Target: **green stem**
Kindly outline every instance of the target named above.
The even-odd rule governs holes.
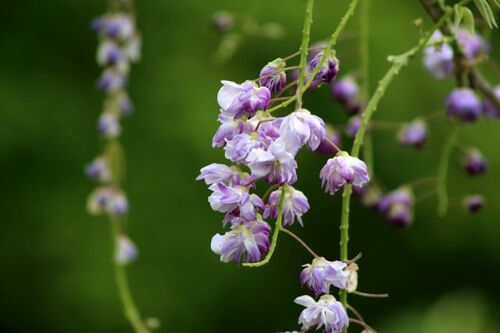
[[[422,50],[428,43],[432,34],[441,26],[446,23],[452,12],[450,9],[419,42],[416,47],[413,48],[401,55],[388,58],[392,61],[392,65],[379,83],[375,92],[372,96],[362,116],[362,121],[359,129],[356,135],[351,153],[351,156],[358,157],[360,149],[363,143],[367,126],[387,88],[398,73],[408,62],[412,58]],[[349,224],[350,200],[352,192],[352,185],[346,185],[343,191],[342,210],[340,230],[341,235],[340,248],[341,252],[340,254],[341,260],[348,260]],[[347,305],[347,291],[341,290],[340,295],[340,299],[345,308]],[[347,332],[346,328],[343,333]]]
[[[360,9],[360,19],[359,23],[360,27],[360,51],[362,78],[362,98],[366,101],[368,98],[370,93],[369,60],[369,25],[371,0],[363,0]],[[373,142],[371,133],[367,133],[364,144],[363,157],[367,165],[368,171],[370,176],[373,175],[374,171]]]
[[[277,243],[279,233],[282,229],[282,223],[283,211],[285,199],[285,194],[287,190],[287,186],[286,184],[281,187],[280,192],[280,198],[278,208],[278,214],[275,226],[275,229],[273,233],[271,242],[269,250],[265,258],[259,262],[251,263],[243,263],[243,266],[248,267],[259,267],[264,265],[268,263],[271,259],[275,250]]]
[[[332,35],[326,47],[323,51],[323,54],[317,66],[305,84],[302,89],[297,89],[303,94],[310,86],[314,78],[319,72],[325,61],[330,50],[334,47],[339,36],[345,27],[349,19],[353,14],[359,0],[353,0],[350,5],[348,9],[342,18],[341,21]],[[296,94],[295,96],[288,100],[268,110],[268,112],[272,112],[279,109],[287,106],[298,99]]]
[[[455,124],[449,136],[447,141],[444,146],[439,165],[438,174],[438,213],[440,217],[444,217],[447,211],[448,207],[447,177],[448,166],[451,150],[458,134],[459,125]]]
[[[123,265],[116,262],[116,250],[118,252],[120,231],[120,222],[116,217],[110,216],[112,237],[115,255],[114,255],[113,259],[116,281],[120,298],[122,302],[124,314],[136,333],[149,333],[150,331],[142,321],[140,314],[131,294],[129,286],[125,268]]]
[[[306,70],[307,63],[308,49],[310,37],[310,33],[311,27],[313,20],[313,10],[314,0],[307,0],[306,7],[302,37],[302,41],[300,49],[300,65],[299,63],[300,71],[298,81],[298,87],[296,93],[296,109],[300,109],[302,106],[302,99]]]

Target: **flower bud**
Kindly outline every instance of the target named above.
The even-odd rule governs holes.
[[[355,157],[351,157],[347,152],[340,152],[333,158],[329,159],[320,172],[320,177],[322,181],[322,186],[327,193],[333,194],[339,190],[344,184],[351,184],[355,186],[362,186],[369,181],[369,177],[366,164],[361,160]]]
[[[449,117],[458,119],[464,122],[473,122],[477,120],[481,114],[482,109],[480,101],[474,91],[468,88],[456,88],[449,94],[446,100],[446,104],[447,112]]]
[[[95,159],[90,163],[86,166],[85,171],[86,175],[90,178],[102,182],[108,182],[111,178],[111,174],[108,162],[104,157],[99,157]]]
[[[487,162],[481,153],[478,149],[470,149],[466,154],[463,164],[464,169],[468,174],[473,176],[482,174],[486,172],[488,168]]]
[[[120,265],[126,265],[135,260],[138,255],[138,251],[136,246],[126,235],[122,234],[118,236],[117,247],[115,251],[115,262]]]
[[[102,135],[106,137],[115,137],[119,135],[121,131],[121,127],[116,116],[113,114],[108,112],[104,112],[100,117],[98,123],[98,132]]]
[[[359,88],[357,84],[351,76],[344,76],[341,80],[337,80],[333,82],[331,90],[334,100],[338,101],[339,103],[344,104],[355,99],[358,93]]]
[[[419,149],[424,147],[427,139],[427,125],[423,120],[417,119],[407,124],[402,127],[398,134],[398,140],[400,145],[407,146],[413,146]]]
[[[350,117],[346,126],[344,130],[346,135],[350,138],[354,138],[356,135],[361,125],[362,120],[360,116],[353,116],[351,117]]]
[[[463,203],[464,207],[472,214],[476,213],[480,210],[481,210],[484,205],[484,201],[485,201],[484,197],[481,195],[469,195],[464,198]]]
[[[269,63],[263,67],[260,73],[259,80],[260,85],[268,88],[272,93],[276,93],[281,91],[285,87],[287,79],[286,78],[286,74],[284,70],[286,63],[283,59],[279,58]]]
[[[325,61],[313,80],[313,82],[320,83],[318,82],[330,83],[336,76],[339,71],[339,61],[336,57],[334,51],[330,50]],[[310,60],[307,66],[307,80],[309,77],[314,72],[316,68],[319,64],[322,57],[324,51],[321,51]]]

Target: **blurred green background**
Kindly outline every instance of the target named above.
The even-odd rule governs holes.
[[[239,82],[256,77],[261,67],[270,60],[293,53],[298,49],[303,18],[303,1],[267,1],[253,16],[259,22],[278,22],[287,32],[282,39],[247,38],[227,64],[217,65],[210,60],[221,38],[209,28],[211,13],[223,9],[243,14],[253,10],[250,1],[137,1],[138,23],[144,40],[143,61],[132,69],[130,91],[137,111],[125,121],[123,141],[127,157],[126,189],[132,206],[127,230],[140,249],[140,259],[129,268],[132,290],[144,315],[157,317],[163,322],[159,332],[275,332],[295,329],[300,308],[291,301],[306,292],[297,280],[302,265],[311,259],[305,251],[283,234],[272,262],[261,269],[245,269],[223,263],[209,250],[211,236],[221,231],[221,214],[210,211],[205,184],[193,181],[202,166],[223,159],[223,151],[210,149],[211,138],[217,127],[216,95],[221,78]],[[122,315],[110,262],[110,232],[107,219],[90,217],[85,210],[86,197],[94,185],[83,176],[82,167],[101,150],[95,128],[103,97],[93,88],[99,71],[94,61],[96,38],[88,26],[92,18],[105,12],[105,0],[0,1],[0,222],[0,332],[103,333],[131,332]],[[491,171],[481,178],[467,178],[459,168],[460,152],[453,152],[449,186],[452,197],[475,192],[483,192],[489,203],[477,216],[470,216],[460,207],[454,205],[445,219],[437,218],[434,198],[417,205],[415,224],[405,230],[390,230],[379,216],[353,203],[350,251],[353,255],[362,250],[359,290],[392,294],[387,300],[351,298],[353,305],[364,314],[366,321],[384,333],[471,333],[500,332],[500,209],[498,192],[500,172],[500,121],[483,121],[463,128],[459,136],[464,143],[478,146],[489,159]],[[313,207],[304,218],[305,227],[292,226],[317,252],[333,259],[338,256],[339,195],[333,198],[321,192],[318,174],[327,157],[304,152],[299,157],[299,187],[307,194]],[[425,15],[416,1],[373,0],[370,29],[371,77],[373,86],[388,68],[385,56],[403,51],[414,44],[419,36],[411,21]],[[435,82],[421,67],[419,58],[405,69],[390,88],[375,117],[382,120],[403,121],[441,110],[443,97],[454,86],[452,81]],[[391,189],[406,181],[435,174],[442,143],[450,128],[442,122],[433,125],[427,149],[421,152],[398,147],[391,132],[375,132],[376,174]],[[349,2],[317,0],[312,38],[317,41],[330,35]],[[327,87],[307,96],[304,105],[328,121],[339,124],[347,117],[330,99]],[[344,40],[337,46],[343,74],[358,67],[357,40]],[[359,16],[354,16],[346,31],[355,33]],[[498,31],[492,35],[496,47],[500,41]]]

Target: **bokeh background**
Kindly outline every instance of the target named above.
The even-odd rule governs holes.
[[[140,259],[129,268],[132,290],[144,315],[161,319],[160,332],[275,332],[295,329],[300,308],[291,301],[306,292],[297,280],[302,264],[310,260],[306,252],[284,234],[271,263],[259,269],[245,269],[222,263],[208,248],[213,234],[221,231],[221,214],[210,211],[205,184],[193,181],[202,166],[223,159],[223,152],[210,149],[211,138],[217,126],[216,96],[221,78],[238,81],[256,77],[265,62],[297,51],[303,18],[303,1],[265,1],[259,9],[247,1],[214,0],[210,1],[188,0],[180,1],[137,1],[138,23],[144,39],[143,61],[133,68],[130,89],[137,111],[125,121],[123,138],[127,163],[126,189],[132,206],[127,229],[140,249]],[[101,149],[95,128],[103,97],[94,88],[99,71],[94,61],[96,38],[89,28],[89,20],[105,11],[106,1],[20,0],[0,2],[0,332],[105,333],[131,332],[121,313],[110,261],[110,230],[107,219],[88,216],[84,202],[93,185],[83,175],[83,166]],[[384,333],[473,333],[500,332],[500,209],[498,192],[500,173],[500,121],[481,121],[460,130],[460,141],[479,147],[490,161],[490,172],[480,178],[466,178],[459,166],[460,152],[453,151],[449,185],[452,197],[477,192],[484,193],[489,203],[477,216],[470,216],[459,206],[453,206],[444,220],[437,217],[434,198],[417,204],[415,223],[405,231],[388,228],[382,218],[353,201],[350,253],[362,252],[359,290],[392,294],[387,300],[352,298],[352,304],[362,312],[369,323]],[[370,29],[370,70],[372,87],[388,68],[385,56],[403,51],[415,43],[419,35],[411,21],[423,16],[426,28],[430,25],[417,1],[373,0]],[[340,195],[333,198],[321,192],[318,174],[327,157],[304,152],[299,155],[299,187],[308,195],[313,208],[304,218],[306,227],[292,226],[317,252],[334,259],[338,254]],[[433,123],[428,148],[421,152],[397,147],[393,132],[374,132],[376,174],[389,189],[409,180],[435,175],[443,141],[450,129],[445,122]],[[380,106],[375,119],[401,121],[442,110],[443,96],[454,86],[452,81],[435,82],[416,60],[397,77]],[[287,34],[279,40],[246,37],[234,56],[222,65],[211,61],[222,37],[210,29],[211,13],[223,9],[244,15],[251,12],[256,22],[278,22]],[[330,35],[349,2],[317,0],[312,38],[317,41]],[[323,89],[307,96],[305,106],[331,123],[341,124],[347,117]],[[343,73],[356,69],[359,62],[356,39],[345,38],[337,45]],[[355,33],[360,16],[355,16],[347,28],[348,35]],[[498,30],[492,34],[494,47],[500,45]],[[492,58],[499,60],[498,47]]]

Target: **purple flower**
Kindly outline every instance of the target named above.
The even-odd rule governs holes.
[[[463,203],[463,204],[468,211],[472,214],[478,212],[484,205],[485,198],[481,195],[469,195],[464,198]]]
[[[496,106],[493,102],[488,99],[484,99],[483,102],[482,106],[483,112],[487,118],[500,118],[500,108]],[[499,85],[494,88],[494,93],[498,100],[499,98],[500,100],[500,85]]]
[[[267,65],[263,67],[260,73],[259,82],[260,86],[266,87],[273,93],[279,92],[285,87],[287,79],[286,78],[286,74],[284,70],[286,63],[282,58],[278,58],[273,61],[268,63]]]
[[[413,193],[410,187],[405,186],[391,192],[378,201],[378,209],[384,214],[389,224],[395,227],[404,227],[409,225],[413,220],[413,212],[414,198]]]
[[[257,131],[257,135],[258,139],[265,147],[270,147],[271,143],[275,141],[280,137],[280,133],[279,129],[281,125],[283,118],[276,118],[276,119],[262,123],[259,127]]]
[[[355,186],[362,186],[369,181],[369,177],[366,164],[358,158],[349,156],[348,152],[339,152],[336,156],[328,160],[327,162],[320,172],[320,177],[322,181],[322,186],[327,193],[333,194],[339,190],[344,184],[351,184]]]
[[[98,81],[97,86],[98,89],[105,92],[115,92],[120,90],[124,88],[127,82],[126,75],[118,71],[111,69],[106,69],[102,74]]]
[[[398,134],[398,140],[400,145],[407,146],[414,146],[417,148],[421,148],[425,145],[427,138],[427,124],[423,120],[417,119],[407,124],[402,127]]]
[[[482,174],[486,172],[488,168],[488,164],[481,152],[477,149],[469,149],[467,153],[463,162],[463,166],[465,170],[468,174],[473,176]]]
[[[107,160],[103,157],[99,157],[95,159],[85,167],[85,172],[89,178],[102,182],[108,182],[111,178],[111,174]]]
[[[219,105],[224,113],[232,116],[236,119],[240,118],[245,115],[253,116],[260,109],[266,109],[270,102],[271,94],[268,88],[264,87],[258,87],[253,81],[245,81],[244,83],[240,84],[230,81],[221,81],[223,85],[219,91],[217,98]]]
[[[207,185],[210,185],[216,183],[222,183],[229,184],[235,175],[236,176],[238,172],[227,166],[223,164],[213,163],[209,165],[204,167],[200,170],[200,175],[195,180],[204,180]]]
[[[472,122],[478,119],[481,114],[482,109],[480,100],[474,92],[474,91],[468,88],[456,88],[449,94],[446,100],[446,105],[448,116],[459,119],[465,122]]]
[[[378,207],[381,212],[385,213],[389,210],[392,205],[397,204],[401,204],[407,206],[412,206],[414,202],[414,198],[413,193],[410,187],[404,186],[393,191],[384,196],[380,201],[379,199]]]
[[[247,134],[239,134],[235,136],[230,140],[227,140],[225,147],[224,147],[226,159],[230,160],[236,163],[243,163],[249,154],[254,148],[258,147],[260,143],[256,139],[251,136]]]
[[[291,184],[295,183],[297,179],[296,171],[297,165],[291,150],[296,151],[295,147],[299,146],[296,138],[290,136],[287,139],[283,138],[279,138],[270,145],[267,151],[261,148],[253,149],[248,156],[246,161],[253,175],[257,178],[264,178],[268,183],[282,184],[286,183]]]
[[[138,255],[138,251],[136,246],[126,235],[122,234],[118,236],[117,248],[115,251],[115,262],[120,265],[124,265],[128,264],[136,259]]]
[[[109,213],[118,216],[122,216],[128,213],[128,201],[124,194],[120,192],[114,192],[109,203],[109,207],[108,209]]]
[[[210,186],[209,189],[214,192],[209,196],[208,200],[213,210],[225,213],[229,212],[237,208],[241,204],[245,203],[249,198],[248,189],[243,186],[233,186],[222,183],[215,183]]]
[[[310,296],[305,295],[296,298],[294,302],[307,308],[300,313],[299,322],[304,330],[324,328],[326,333],[340,333],[345,328],[349,326],[349,318],[342,304],[336,300],[334,296],[330,295],[323,295],[317,302]]]
[[[246,126],[245,122],[240,120],[236,120],[231,116],[221,113],[218,118],[218,120],[221,124],[215,134],[212,140],[212,147],[215,148],[224,146],[228,140],[230,140],[235,136],[244,132]]]
[[[316,148],[315,152],[322,153],[330,155],[335,155],[337,151],[337,150],[331,143],[327,141],[327,139],[336,145],[337,147],[341,147],[341,134],[330,126],[327,125],[325,128],[325,133],[326,131],[325,137],[321,142],[317,149]]]
[[[99,187],[92,192],[89,197],[87,204],[87,208],[90,214],[95,215],[99,215],[109,211],[110,204],[112,200],[113,196],[113,190],[108,187]]]
[[[212,251],[220,256],[220,260],[226,263],[234,260],[236,263],[245,262],[257,262],[261,259],[261,254],[267,252],[269,248],[269,238],[270,228],[268,224],[262,221],[257,221],[245,224],[233,225],[231,230],[223,235],[217,234],[212,237],[211,246]]]
[[[268,204],[264,211],[264,218],[270,218],[277,219],[278,213],[281,191],[285,191],[284,194],[285,195],[283,209],[283,216],[282,225],[284,226],[293,224],[296,218],[301,225],[303,225],[301,216],[308,211],[310,207],[306,196],[301,191],[297,190],[291,186],[287,186],[281,190],[274,191],[270,194]]]
[[[489,45],[484,41],[480,35],[474,33],[474,34],[463,28],[457,31],[456,36],[458,42],[462,47],[466,55],[469,60],[473,60],[475,58],[481,53],[485,52],[485,53],[489,52]]]
[[[386,214],[387,222],[392,226],[398,228],[402,228],[407,226],[412,223],[413,219],[413,213],[412,208],[408,206],[400,203],[392,204]]]
[[[315,150],[325,137],[325,125],[323,119],[311,114],[307,109],[300,109],[283,118],[280,128],[280,136],[287,137],[294,134],[300,141],[301,145],[307,144],[311,150]]]
[[[429,46],[424,49],[424,54],[423,63],[427,70],[437,79],[442,79],[452,74],[454,69],[453,55],[453,51],[450,45],[443,43],[435,46]],[[443,37],[440,31],[436,30],[432,36],[430,42],[434,43],[439,40]]]
[[[265,205],[263,201],[260,197],[255,194],[251,194],[244,198],[239,204],[239,206],[234,209],[226,214],[223,220],[223,224],[224,226],[230,223],[233,225],[249,222],[255,221],[257,218],[257,212],[261,212],[265,209]]]
[[[133,34],[135,29],[133,20],[131,16],[126,14],[119,14],[115,15],[106,17],[106,21],[104,25],[104,31],[108,37],[113,38],[124,40],[130,38]]]
[[[318,73],[313,80],[313,82],[320,83],[318,82],[330,83],[336,76],[339,70],[339,60],[335,56],[335,51],[330,51],[326,59]],[[309,62],[307,66],[307,78],[312,74],[319,64],[324,51],[322,51],[314,56]]]
[[[107,112],[104,112],[99,119],[98,124],[98,132],[102,135],[106,137],[115,137],[119,135],[121,131],[121,127],[119,122],[115,115],[111,113]]]
[[[350,117],[347,124],[345,128],[345,134],[350,138],[354,138],[358,131],[360,127],[361,123],[362,120],[360,116],[354,116]]]
[[[355,99],[358,93],[358,86],[352,77],[346,76],[339,80],[333,82],[331,90],[334,99],[340,103],[344,104]]]
[[[322,257],[318,257],[313,259],[312,263],[303,265],[304,268],[300,275],[301,284],[306,286],[317,295],[329,293],[330,286],[333,285],[340,289],[346,289],[349,276],[349,274],[345,269],[348,265],[341,261],[329,261]]]
[[[117,63],[123,59],[123,56],[121,51],[117,44],[112,41],[108,40],[101,43],[98,48],[97,53],[97,63],[102,66],[113,65]]]

